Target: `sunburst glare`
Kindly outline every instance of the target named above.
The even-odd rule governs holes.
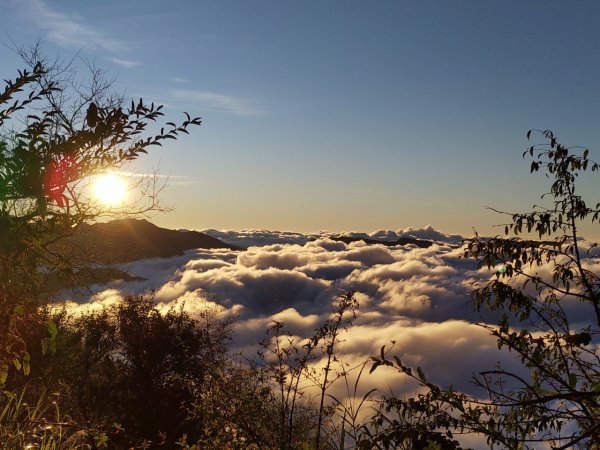
[[[93,189],[94,196],[104,205],[113,207],[122,205],[125,199],[127,191],[127,186],[125,181],[121,176],[110,173],[99,176],[94,182]]]

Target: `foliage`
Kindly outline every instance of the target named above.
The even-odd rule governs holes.
[[[266,377],[274,382],[279,404],[279,448],[284,449],[303,448],[314,443],[313,449],[328,448],[322,433],[325,427],[325,418],[335,412],[337,404],[326,405],[327,391],[334,382],[348,374],[344,368],[339,372],[334,371],[334,363],[338,363],[337,347],[340,342],[340,333],[350,325],[355,316],[358,305],[352,290],[339,296],[332,306],[332,315],[315,332],[313,336],[301,343],[295,338],[286,335],[283,322],[274,322],[269,331],[269,337],[262,344],[264,349],[257,353],[262,363],[262,372]],[[315,410],[311,408],[312,398],[305,398],[310,395],[311,390],[315,391],[314,397],[319,402]]]
[[[92,176],[116,169],[146,153],[150,147],[178,137],[179,133],[188,133],[188,128],[200,124],[200,119],[188,116],[179,126],[170,121],[157,135],[144,137],[149,124],[162,117],[162,106],[148,105],[141,100],[128,106],[106,92],[109,86],[95,69],[87,90],[83,84],[75,84],[71,77],[61,77],[69,67],[45,66],[34,52],[29,60],[32,69],[19,71],[14,81],[8,80],[0,95],[0,319],[0,384],[5,380],[10,366],[27,372],[30,358],[20,336],[24,309],[28,303],[45,302],[42,296],[44,283],[57,271],[75,277],[76,269],[69,260],[50,248],[53,243],[72,232],[78,225],[95,220],[107,210],[86,193]],[[154,195],[147,195],[150,202],[126,213],[138,214],[158,207]]]
[[[225,362],[226,348],[230,333],[228,323],[217,319],[215,311],[203,310],[196,311],[193,317],[181,308],[164,311],[149,297],[130,297],[102,311],[86,314],[76,318],[64,313],[52,316],[61,331],[56,353],[45,357],[32,350],[32,356],[36,362],[29,376],[16,377],[7,386],[13,391],[18,391],[26,382],[35,398],[39,390],[57,392],[61,394],[56,400],[78,424],[101,425],[107,430],[114,430],[112,424],[119,423],[120,432],[110,438],[113,442],[132,446],[147,442],[156,445],[160,442],[172,444],[185,433],[193,440],[200,438],[207,423],[205,412],[213,407],[202,403],[213,399],[208,393],[218,390],[216,378],[221,377]],[[33,347],[40,336],[32,331],[28,339]]]
[[[364,407],[372,407],[375,402],[371,397],[379,389],[373,388],[370,389],[361,396],[359,394],[359,386],[366,367],[370,362],[370,357],[355,367],[345,368],[341,371],[340,376],[345,385],[345,398],[338,398],[331,394],[327,394],[334,402],[336,407],[337,423],[332,423],[330,434],[335,442],[339,443],[339,448],[348,448],[347,445],[359,445],[363,432],[363,419],[362,412]],[[352,373],[357,371],[353,382],[351,378]]]
[[[597,448],[600,444],[600,355],[597,350],[600,331],[600,277],[593,271],[598,258],[593,253],[594,244],[590,245],[581,240],[579,229],[583,221],[599,223],[600,204],[589,206],[576,188],[579,174],[589,169],[596,172],[600,167],[588,158],[589,152],[586,148],[578,154],[559,143],[551,131],[543,131],[546,144],[530,146],[524,154],[532,157],[531,172],[544,170],[552,182],[549,192],[541,197],[553,200],[550,206],[535,206],[532,212],[508,214],[511,221],[505,225],[505,234],[513,237],[475,238],[465,241],[464,256],[478,260],[482,266],[495,271],[493,277],[473,290],[473,307],[479,311],[491,310],[502,313],[497,325],[481,323],[497,339],[498,347],[516,355],[522,364],[520,371],[507,371],[501,367],[481,372],[473,379],[486,395],[484,399],[438,386],[430,382],[422,370],[406,367],[399,358],[389,360],[382,349],[381,357],[374,358],[373,369],[381,365],[393,366],[425,388],[425,393],[406,400],[389,398],[385,409],[374,420],[382,427],[370,442],[383,442],[401,432],[407,422],[396,421],[386,414],[392,412],[398,417],[422,417],[425,421],[416,429],[441,436],[439,431],[476,433],[485,437],[489,445],[512,449],[539,448],[543,443],[555,449],[580,448]],[[539,240],[518,237],[523,233],[536,233]]]
[[[0,392],[0,449],[4,450],[13,449],[32,449],[51,450],[63,448],[78,449],[105,448],[108,438],[106,434],[99,430],[84,428],[61,416],[55,395],[47,395],[44,391],[31,405],[26,402],[26,389],[22,389],[18,394],[8,391]]]

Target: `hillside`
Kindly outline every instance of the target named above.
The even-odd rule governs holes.
[[[197,248],[212,249],[216,248],[237,249],[237,247],[225,243],[217,239],[196,231],[179,231],[160,228],[146,220],[128,219],[122,219],[109,222],[80,226],[74,235],[60,241],[54,249],[76,261],[110,264],[129,262],[141,259],[157,257],[168,257],[180,254],[187,250]]]

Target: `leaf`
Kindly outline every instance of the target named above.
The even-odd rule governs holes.
[[[24,376],[28,376],[30,373],[31,368],[30,367],[30,355],[28,352],[24,352],[23,356],[22,367]]]
[[[371,368],[369,372],[369,374],[370,374],[376,370],[379,365],[380,365],[382,364],[378,361],[374,363]]]
[[[47,324],[47,328],[50,335],[52,339],[56,338],[57,334],[58,334],[58,330],[57,326],[55,322],[51,320],[48,320]]]

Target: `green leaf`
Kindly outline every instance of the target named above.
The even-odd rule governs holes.
[[[22,362],[23,375],[28,376],[30,373],[31,368],[30,367],[30,354],[26,351],[23,355]]]
[[[47,328],[50,335],[52,339],[56,338],[57,334],[58,334],[58,330],[57,326],[55,322],[51,320],[48,320],[47,324]]]
[[[108,437],[105,433],[101,433],[99,434],[94,436],[94,442],[97,448],[107,448],[108,438]]]

